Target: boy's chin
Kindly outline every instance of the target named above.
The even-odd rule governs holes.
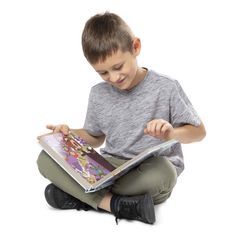
[[[129,90],[130,88],[130,86],[125,85],[127,86],[123,85],[124,86],[117,86],[115,87],[121,90]]]
[[[113,86],[120,90],[127,90],[127,91],[131,89],[132,89],[133,85],[132,87],[132,83],[129,82],[131,81],[126,80],[121,84],[113,84]]]
[[[117,88],[121,90],[125,90],[129,89],[129,85],[125,83],[123,84],[118,85],[120,84],[113,84],[113,86],[115,86]]]

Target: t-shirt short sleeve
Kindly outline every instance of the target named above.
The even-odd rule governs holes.
[[[171,93],[170,103],[171,117],[171,122],[173,126],[174,127],[178,127],[186,124],[190,124],[195,126],[199,126],[201,123],[201,121],[197,113],[194,109],[192,105],[187,96],[178,82],[179,81],[174,81],[174,85],[172,90]]]
[[[87,110],[85,121],[83,128],[90,134],[94,136],[99,136],[103,135],[102,131],[101,131],[97,117],[97,111],[96,100],[95,96],[93,92],[93,89],[91,89],[89,97],[88,105]]]

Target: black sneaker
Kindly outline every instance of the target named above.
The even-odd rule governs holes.
[[[118,218],[127,218],[125,219],[137,220],[141,221],[145,223],[152,224],[155,222],[155,215],[154,206],[152,198],[149,194],[141,195],[130,197],[115,195],[114,194],[111,200],[111,212],[115,215],[116,219],[116,223]]]
[[[93,208],[76,198],[63,191],[57,187],[53,184],[49,184],[45,189],[45,192],[44,192],[47,203],[51,206],[58,209],[75,209],[80,210],[82,209],[86,211]]]

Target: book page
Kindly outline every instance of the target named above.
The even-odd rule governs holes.
[[[91,184],[93,184],[98,181],[103,177],[115,169],[110,163],[105,160],[105,159],[83,140],[77,136],[71,133],[68,135],[64,135],[61,133],[54,133],[56,134],[51,134],[41,137],[42,141],[43,141],[58,154],[65,161],[79,174]]]

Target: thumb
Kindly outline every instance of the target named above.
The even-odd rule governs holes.
[[[46,128],[52,130],[56,129],[55,128],[55,125],[46,125]]]

